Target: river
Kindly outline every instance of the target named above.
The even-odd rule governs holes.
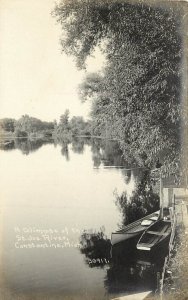
[[[142,172],[138,170],[125,170],[130,166],[122,157],[122,153],[114,141],[77,139],[73,141],[39,141],[17,140],[8,141],[0,151],[0,176],[1,218],[3,223],[2,230],[2,258],[3,288],[15,295],[28,299],[29,295],[33,295],[33,299],[43,299],[47,294],[50,299],[69,299],[69,295],[73,299],[107,299],[112,298],[120,292],[131,293],[151,288],[151,279],[144,283],[142,274],[147,267],[130,267],[123,271],[112,270],[109,263],[109,240],[112,232],[120,228],[123,222],[123,214],[117,203],[117,196],[125,192],[129,200],[142,177]],[[102,241],[107,250],[102,258],[101,249],[93,255],[87,248],[88,239],[96,237]]]

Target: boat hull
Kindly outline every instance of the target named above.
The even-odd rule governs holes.
[[[169,251],[169,244],[170,236],[167,238],[162,242],[160,244],[156,245],[149,250],[143,250],[137,249],[137,255],[139,259],[146,259],[150,261],[155,261],[159,259],[161,259],[160,260],[165,258]]]
[[[158,220],[154,219],[159,217],[159,212],[156,212],[152,214],[134,222],[130,224],[123,229],[118,231],[111,234],[111,246],[112,244],[111,253],[112,260],[116,263],[120,261],[121,263],[131,259],[135,256],[136,252],[136,246],[138,241],[143,233],[150,225],[155,223]]]
[[[126,242],[126,241],[131,239],[135,239],[139,238],[142,234],[144,230],[144,229],[138,232],[128,233],[112,233],[111,238],[111,242],[112,246],[118,244],[118,243],[122,243]]]
[[[149,257],[152,259],[157,258],[160,254],[160,258],[162,256],[166,256],[169,250],[169,244],[171,232],[171,223],[163,220],[160,220],[143,233],[138,242],[136,247],[138,251],[138,255],[144,257]]]
[[[134,260],[137,250],[136,247],[138,241],[141,235],[141,233],[133,236],[132,236],[125,240],[112,246],[111,250],[111,254],[112,260],[114,263],[119,264],[130,262],[132,260]]]

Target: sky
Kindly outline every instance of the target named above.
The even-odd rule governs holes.
[[[54,0],[0,0],[0,35],[1,39],[0,56],[0,118],[9,117],[17,119],[26,114],[48,121],[59,120],[60,115],[63,114],[66,109],[70,109],[70,116],[77,115],[81,115],[88,119],[90,108],[90,103],[81,103],[78,96],[77,89],[78,85],[83,79],[85,75],[84,71],[78,71],[72,58],[62,54],[60,43],[61,30],[60,26],[51,15],[54,5]],[[99,70],[105,62],[101,53],[97,51],[95,57],[88,60],[88,72],[94,72]]]

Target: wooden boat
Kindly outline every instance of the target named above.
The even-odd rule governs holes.
[[[131,259],[129,258],[134,259],[134,254],[136,254],[136,246],[139,239],[144,231],[158,220],[160,215],[160,211],[157,211],[153,213],[126,226],[122,229],[118,231],[111,234],[111,256],[114,262],[118,264],[119,263],[126,263]]]
[[[138,237],[140,237],[143,232],[150,226],[157,221],[159,217],[160,211],[158,211],[156,212],[151,214],[128,225],[126,226],[122,229],[111,234],[111,242],[112,246],[116,244],[120,243],[131,238]]]
[[[171,221],[169,217],[165,217],[165,218],[159,220],[154,224],[151,225],[142,235],[139,240],[137,244],[137,249],[143,253],[149,254],[148,253],[152,254],[157,253],[159,249],[169,250],[168,249],[168,244],[170,239],[171,229]]]

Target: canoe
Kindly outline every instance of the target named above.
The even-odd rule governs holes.
[[[115,264],[126,264],[131,263],[135,256],[137,251],[136,246],[139,239],[144,231],[158,220],[160,216],[160,211],[155,211],[157,212],[153,213],[126,226],[122,229],[111,234],[111,255],[112,259]]]
[[[138,237],[139,238],[146,229],[153,224],[159,219],[160,211],[157,211],[153,213],[126,226],[122,229],[111,234],[111,242],[112,246],[125,241],[129,239]]]
[[[170,239],[171,229],[171,220],[167,218],[166,218],[158,220],[155,224],[154,224],[149,227],[142,235],[139,240],[137,244],[137,250],[141,251],[143,253],[147,253],[145,254],[152,253],[157,253],[159,249],[163,248],[167,250],[168,248],[168,244]]]

